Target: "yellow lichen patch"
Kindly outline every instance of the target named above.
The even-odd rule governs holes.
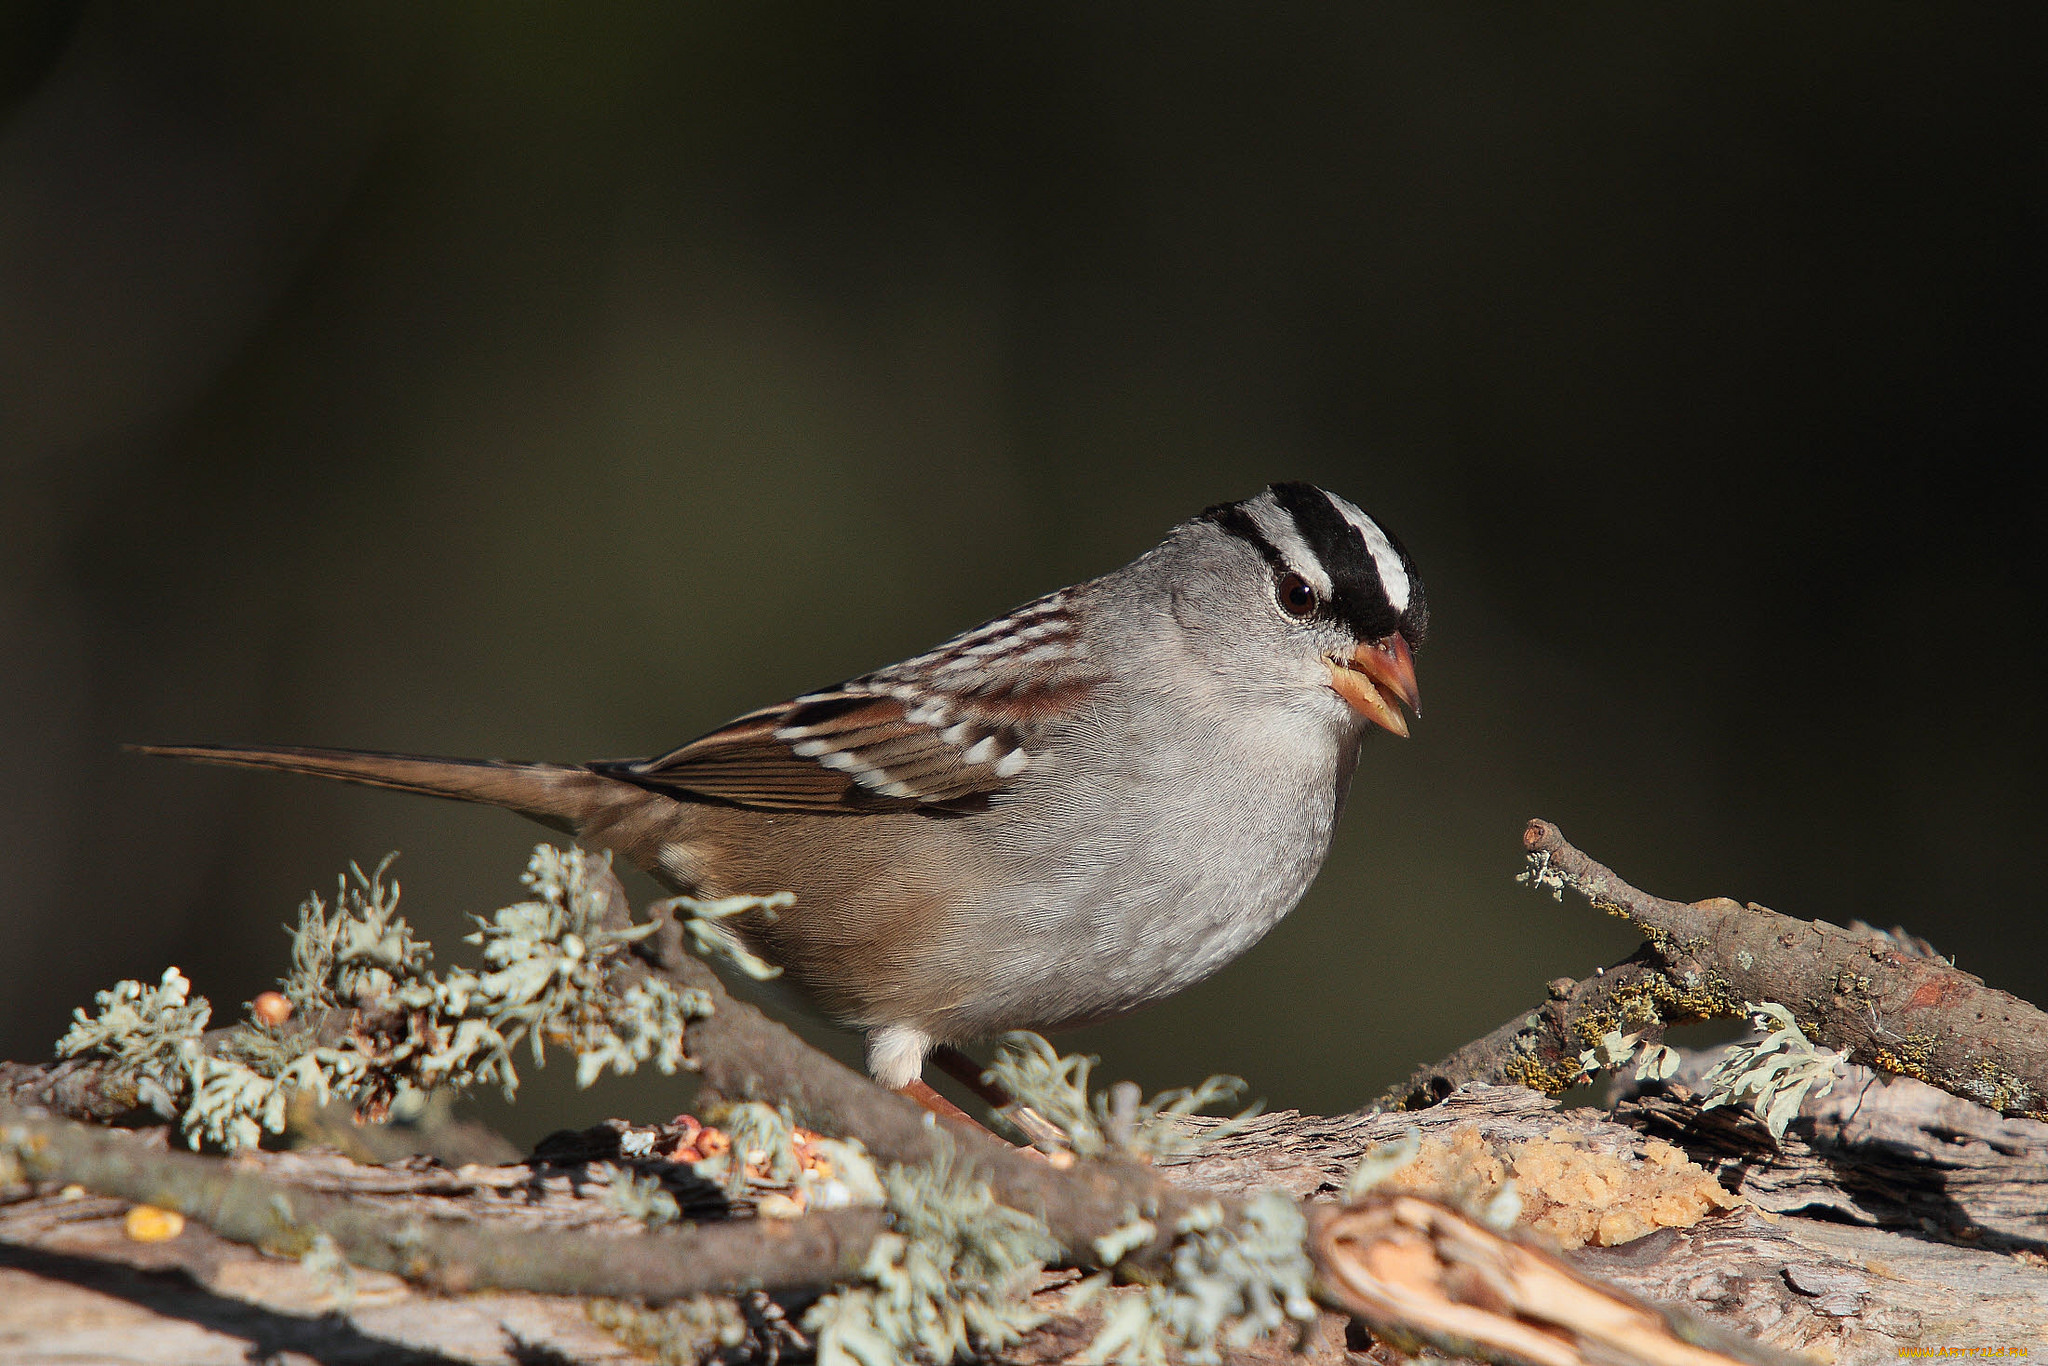
[[[1529,1055],[1519,1055],[1510,1059],[1501,1069],[1505,1080],[1554,1096],[1585,1079],[1586,1075],[1584,1068],[1576,1058],[1562,1058],[1556,1067],[1547,1067],[1536,1057]]]
[[[1562,1128],[1548,1138],[1515,1145],[1509,1151],[1509,1164],[1524,1205],[1523,1223],[1569,1247],[1586,1244],[1612,1245],[1630,1241],[1664,1227],[1688,1227],[1714,1212],[1743,1203],[1674,1146],[1655,1140],[1646,1140],[1639,1151],[1627,1154],[1596,1152]]]
[[[125,1230],[128,1237],[135,1242],[150,1243],[167,1241],[176,1237],[183,1231],[185,1220],[181,1213],[148,1205],[136,1205],[129,1210],[125,1218]]]
[[[1482,1206],[1511,1178],[1523,1207],[1515,1225],[1564,1247],[1622,1244],[1664,1227],[1689,1227],[1713,1212],[1743,1203],[1674,1146],[1652,1139],[1623,1152],[1597,1152],[1575,1130],[1559,1125],[1546,1138],[1496,1147],[1483,1139],[1476,1126],[1463,1126],[1443,1138],[1425,1137],[1416,1159],[1387,1178],[1382,1188],[1432,1196],[1470,1209]]]
[[[1425,1195],[1462,1205],[1477,1205],[1498,1191],[1508,1175],[1506,1167],[1473,1126],[1460,1126],[1450,1132],[1448,1142],[1436,1136],[1423,1137],[1415,1158],[1386,1177],[1377,1189]]]

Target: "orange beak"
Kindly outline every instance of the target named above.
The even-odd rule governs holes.
[[[1409,734],[1408,725],[1397,704],[1403,704],[1419,718],[1419,697],[1411,651],[1398,632],[1377,641],[1359,645],[1349,657],[1327,657],[1332,688],[1364,718],[1404,738]]]

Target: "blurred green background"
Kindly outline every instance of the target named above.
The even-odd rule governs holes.
[[[118,741],[267,741],[570,760],[660,752],[745,709],[900,658],[1037,593],[1117,566],[1204,505],[1304,477],[1358,500],[1406,539],[1436,607],[1414,740],[1374,739],[1330,866],[1301,909],[1249,956],[1198,990],[1076,1040],[1151,1088],[1234,1070],[1275,1105],[1346,1108],[1633,945],[1625,929],[1515,887],[1521,822],[1540,813],[1644,887],[1684,899],[1726,893],[1803,916],[1905,923],[1999,987],[2048,1001],[2039,862],[2048,813],[2041,480],[2048,283],[2042,12],[1919,5],[1224,6],[13,4],[0,27],[0,1057],[39,1058],[95,989],[177,963],[225,1013],[281,972],[293,906],[347,863],[400,849],[407,908],[446,954],[471,913],[510,901],[534,828],[499,812],[123,756]],[[518,1138],[612,1114],[665,1118],[685,1093],[659,1078],[576,1095],[559,1060],[503,1124]]]

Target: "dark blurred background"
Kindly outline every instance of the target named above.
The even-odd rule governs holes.
[[[1152,1088],[1235,1070],[1274,1104],[1344,1108],[1541,998],[1541,984],[1628,953],[1626,929],[1514,886],[1521,822],[1540,813],[1644,887],[1684,899],[1724,893],[1803,916],[1905,923],[1997,986],[2048,1001],[2041,863],[2048,799],[2041,479],[2048,269],[2042,11],[1914,5],[1541,6],[123,5],[11,0],[0,27],[0,1056],[38,1059],[94,990],[177,963],[225,1015],[280,973],[298,898],[395,847],[410,913],[447,955],[472,912],[508,902],[537,829],[498,812],[123,756],[120,740],[298,742],[561,760],[655,753],[750,707],[896,659],[1042,591],[1119,565],[1199,508],[1292,477],[1339,489],[1399,531],[1421,564],[1436,612],[1413,741],[1373,740],[1331,864],[1301,909],[1247,958],[1185,997],[1075,1039]],[[611,1113],[664,1118],[684,1093],[659,1079],[577,1096],[559,1059],[504,1124],[518,1138]]]

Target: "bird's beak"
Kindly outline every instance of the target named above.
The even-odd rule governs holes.
[[[1403,703],[1419,718],[1419,697],[1411,651],[1398,632],[1376,641],[1358,645],[1349,656],[1328,656],[1332,688],[1364,718],[1404,738],[1409,734],[1408,723],[1396,703]]]

